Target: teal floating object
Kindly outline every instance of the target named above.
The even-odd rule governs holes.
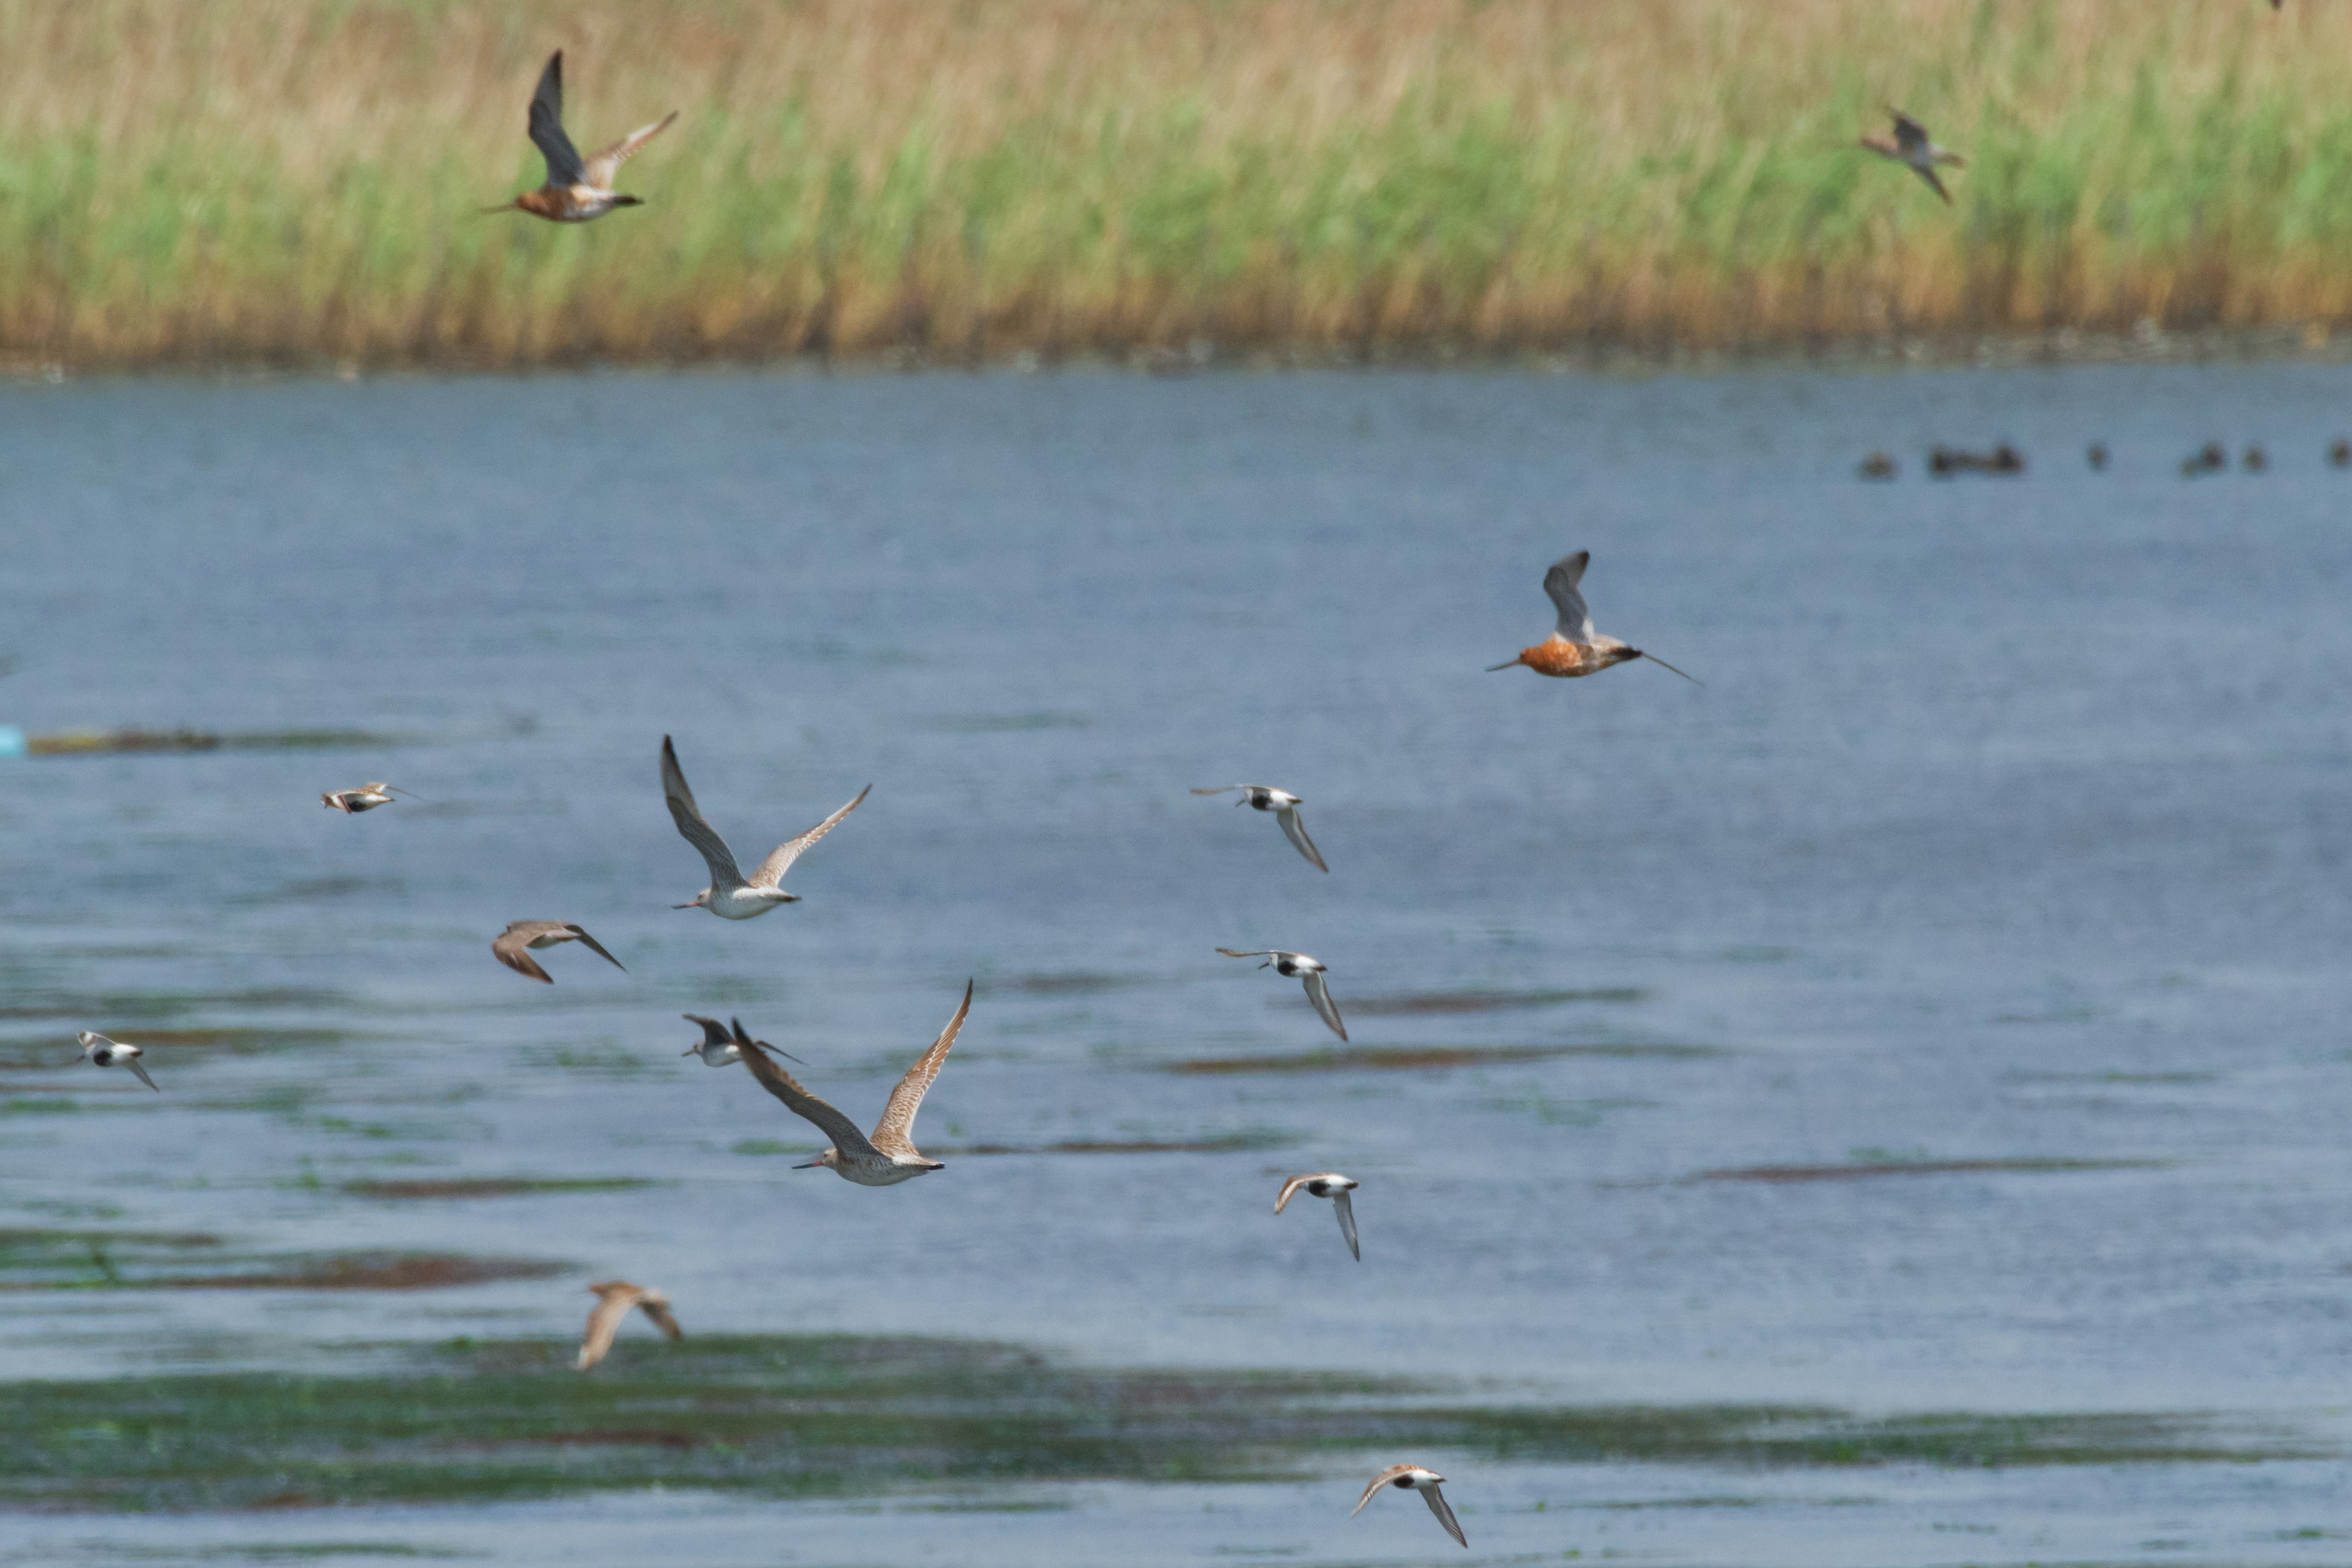
[[[0,725],[0,758],[24,757],[28,754],[26,734],[21,728],[11,725]]]

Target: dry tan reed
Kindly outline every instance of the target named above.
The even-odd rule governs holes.
[[[0,0],[0,356],[84,365],[238,361],[490,363],[908,351],[934,360],[1213,343],[1331,350],[1741,347],[1874,336],[2342,322],[2352,319],[2352,8],[2241,0]],[[625,172],[648,205],[576,228],[476,212],[540,177],[521,121],[537,68],[565,48],[575,136],[589,146],[676,106],[682,120]],[[1948,210],[1904,171],[1854,149],[1894,100],[1971,156]]]

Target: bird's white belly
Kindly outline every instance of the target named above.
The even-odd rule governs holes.
[[[928,1166],[891,1164],[883,1165],[843,1164],[835,1167],[838,1173],[855,1184],[871,1187],[883,1187],[898,1184],[927,1173]]]
[[[757,917],[776,907],[782,900],[747,889],[732,889],[727,892],[712,895],[707,906],[713,913],[726,919],[740,921]]]

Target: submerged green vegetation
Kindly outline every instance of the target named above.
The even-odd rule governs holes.
[[[1959,335],[2291,327],[2318,339],[2352,318],[2352,10],[2202,0],[517,0],[485,7],[427,0],[0,0],[0,50],[14,70],[0,129],[0,354],[28,367],[240,361],[530,364],[592,359],[873,355],[962,363],[1020,354],[1149,354],[1180,369],[1210,348],[1314,354],[1723,350]],[[675,107],[682,117],[624,171],[646,205],[580,227],[480,212],[541,178],[521,129],[533,80],[551,48],[568,46],[569,121],[588,150]],[[1858,150],[1895,101],[1969,157],[1948,207],[1906,171]]]
[[[525,1340],[349,1352],[365,1368],[346,1377],[248,1372],[0,1385],[12,1440],[0,1447],[0,1506],[135,1510],[491,1500],[661,1486],[782,1497],[868,1495],[877,1489],[1008,1479],[1108,1479],[1241,1482],[1314,1473],[1361,1450],[1409,1447],[1528,1462],[1631,1460],[1749,1466],[2119,1464],[2316,1456],[2284,1434],[2239,1431],[2208,1415],[1943,1415],[1866,1421],[1832,1409],[1774,1406],[1575,1407],[1464,1405],[1427,1384],[1335,1374],[1073,1369],[1010,1345],[953,1340],[692,1336],[675,1343],[627,1336],[593,1373],[573,1373],[568,1342]]]

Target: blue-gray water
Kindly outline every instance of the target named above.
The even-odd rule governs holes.
[[[720,376],[77,384],[0,393],[0,721],[29,729],[346,727],[403,739],[377,749],[28,758],[0,765],[0,1224],[210,1231],[255,1254],[372,1247],[560,1259],[564,1276],[439,1291],[19,1293],[0,1322],[0,1377],[184,1364],[335,1364],[338,1344],[577,1331],[592,1277],[658,1282],[692,1331],[866,1330],[1000,1337],[1106,1364],[1323,1366],[1469,1378],[1500,1397],[1648,1403],[1782,1399],[1877,1410],[2209,1409],[2332,1434],[2352,1324],[2347,1182],[2352,484],[2320,451],[2352,418],[2352,372],[2242,366],[1861,376],[1783,373],[1625,381],[1502,374],[812,379]],[[1685,1563],[2316,1562],[2341,1555],[2338,1466],[1712,1476],[1660,1467],[1445,1467],[1479,1560],[1616,1550]],[[537,1564],[598,1542],[638,1563],[1412,1561],[1455,1551],[1412,1505],[1345,1519],[1376,1453],[1312,1486],[1034,1488],[1069,1510],[980,1515],[667,1497],[290,1518],[11,1520],[0,1562],[104,1562],[317,1541],[414,1542]],[[926,1147],[1259,1136],[1274,1147],[1206,1153],[949,1155],[946,1172],[882,1193],[786,1167],[815,1141],[744,1074],[686,1060],[684,1011],[729,1013],[807,1060],[807,1082],[865,1121],[975,975],[980,998],[917,1129]],[[804,902],[740,925],[671,910],[706,880],[658,795],[665,731],[719,831],[754,858],[874,782],[873,796],[792,874]],[[1297,947],[1324,959],[1357,1047],[1612,1047],[1454,1069],[1186,1075],[1169,1065],[1334,1047],[1293,985],[1215,947]],[[1549,629],[1544,564],[1580,547],[1596,622],[1706,681],[1640,663],[1573,683],[1482,670]],[[639,1190],[405,1204],[345,1194],[352,1180],[652,1177]],[[1702,1172],[1916,1160],[2124,1162],[2113,1167],[1765,1184]],[[560,949],[541,987],[488,955],[508,920],[581,921],[629,967]],[[79,1063],[73,1032],[142,1026],[226,1034],[150,1049],[161,1095]],[[1247,778],[1297,790],[1332,873],[1316,874],[1266,818],[1186,791]],[[1326,1167],[1357,1174],[1364,1261],[1349,1260],[1324,1206],[1270,1214],[1282,1173]],[[2008,437],[2033,459],[2022,480],[1927,481],[1921,448]],[[2273,471],[2183,481],[2177,459],[2210,437],[2268,446]],[[316,794],[377,777],[424,797],[346,819]],[[1612,1510],[1598,1504],[1730,1490],[1759,1509]],[[1483,1012],[1427,1010],[1433,995],[1587,994]],[[1882,446],[1906,460],[1895,485],[1857,482],[1854,458]]]

